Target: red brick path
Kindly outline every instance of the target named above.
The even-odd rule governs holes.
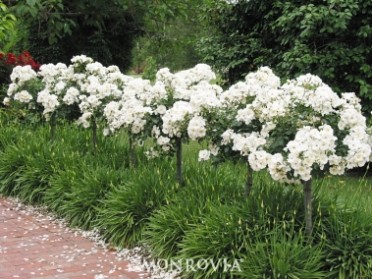
[[[46,279],[56,278],[65,279],[67,278],[76,279],[90,278],[95,279],[118,278],[129,279],[144,278],[143,274],[128,271],[128,263],[118,258],[115,252],[98,246],[92,241],[82,236],[81,233],[65,227],[61,222],[54,221],[49,217],[27,207],[23,206],[12,200],[0,197],[0,279],[18,278],[23,279],[31,279],[35,278]]]

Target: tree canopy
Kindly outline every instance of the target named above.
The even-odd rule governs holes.
[[[134,39],[142,30],[143,7],[138,3],[142,1],[120,0],[116,1],[88,0],[67,1],[63,0],[21,0],[17,1],[8,1],[9,8],[18,19],[19,40],[15,46],[20,49],[27,49],[42,63],[66,62],[75,54],[86,54],[105,64],[116,64],[125,70],[130,64],[130,54]]]
[[[301,0],[291,1],[268,0],[264,1],[252,0],[248,1],[240,0],[231,3],[221,0],[216,0],[209,8],[208,14],[210,19],[220,31],[219,35],[210,36],[203,38],[199,51],[205,62],[212,64],[231,82],[241,79],[245,74],[263,65],[270,66],[281,76],[287,79],[309,72],[318,75],[337,91],[352,91],[357,93],[359,97],[363,99],[365,109],[370,111],[372,107],[371,103],[372,97],[372,2],[368,0],[317,0],[305,1]]]

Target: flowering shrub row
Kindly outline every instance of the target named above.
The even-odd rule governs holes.
[[[348,169],[362,166],[371,159],[372,136],[367,132],[366,118],[362,115],[359,99],[352,93],[343,93],[339,96],[317,76],[307,74],[281,84],[280,80],[268,67],[262,67],[256,72],[248,74],[245,79],[224,90],[213,82],[216,78],[215,74],[208,65],[198,64],[193,68],[172,74],[167,68],[159,70],[153,83],[148,80],[126,76],[115,66],[106,67],[84,55],[73,57],[71,65],[59,64],[42,65],[37,74],[30,65],[15,67],[11,76],[11,81],[4,104],[9,105],[16,103],[25,105],[32,111],[39,103],[43,108],[43,115],[48,119],[60,110],[69,108],[73,105],[79,105],[81,115],[77,122],[86,128],[91,127],[92,121],[101,120],[107,124],[102,133],[108,135],[125,128],[132,137],[139,139],[152,137],[158,145],[147,153],[151,157],[174,151],[176,142],[181,140],[206,140],[210,142],[210,148],[199,152],[199,160],[244,157],[254,171],[268,169],[273,179],[289,183],[296,183],[310,180],[314,170],[328,171],[334,175],[341,175]]]

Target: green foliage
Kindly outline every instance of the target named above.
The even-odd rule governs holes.
[[[157,258],[176,259],[192,259],[195,264],[202,259],[209,259],[221,264],[216,272],[211,265],[208,270],[199,270],[195,273],[192,269],[184,270],[183,278],[231,278],[231,276],[239,274],[244,278],[251,278],[245,273],[256,274],[254,278],[259,278],[263,276],[261,267],[268,263],[269,252],[261,256],[267,258],[258,266],[259,262],[253,263],[258,265],[252,271],[242,267],[242,274],[233,269],[224,271],[225,267],[220,259],[228,259],[227,263],[233,265],[235,260],[245,259],[246,255],[250,253],[255,245],[267,244],[270,237],[281,237],[285,235],[300,235],[300,239],[288,240],[283,244],[288,246],[287,261],[274,263],[277,272],[283,269],[282,264],[286,266],[293,263],[293,269],[288,269],[287,273],[298,274],[302,272],[312,278],[322,274],[320,267],[320,247],[312,249],[305,245],[306,238],[302,235],[303,225],[303,215],[302,192],[292,187],[284,187],[271,181],[267,175],[260,173],[254,175],[254,189],[247,201],[234,197],[238,192],[241,198],[242,189],[239,185],[244,183],[232,184],[233,180],[216,177],[217,184],[212,183],[211,176],[194,175],[200,182],[193,184],[187,183],[188,187],[181,189],[171,203],[157,211],[151,217],[144,236],[144,242],[149,245],[153,256]],[[316,194],[313,207],[317,208],[316,214],[328,219],[330,202],[322,199]],[[271,249],[277,249],[278,257],[282,247],[278,245]],[[320,231],[319,224],[319,219],[315,228]],[[296,241],[301,242],[301,246],[296,245]],[[229,174],[225,168],[222,173]],[[228,196],[229,188],[232,195]],[[307,264],[308,257],[312,258]],[[268,278],[281,278],[273,276]],[[291,254],[295,250],[299,252]],[[265,252],[270,250],[261,250]]]
[[[19,128],[19,126],[15,123],[11,124],[13,125],[8,125],[8,123],[12,123],[9,121],[13,120],[13,115],[9,113],[9,110],[4,111],[3,109],[0,109],[0,127],[1,131],[0,136],[0,152],[4,151],[5,148],[13,144],[17,141],[18,135],[17,133],[14,133],[14,130]]]
[[[209,7],[208,12],[209,18],[220,30],[219,34],[203,38],[198,49],[205,62],[213,65],[232,82],[240,79],[249,72],[256,69],[260,66],[269,66],[285,79],[308,73],[316,74],[338,92],[355,92],[363,101],[365,112],[371,111],[372,90],[372,73],[371,69],[372,53],[370,46],[372,42],[371,28],[372,14],[372,2],[368,0],[347,0],[337,1],[333,0],[321,1],[314,0],[310,1],[250,1],[240,0],[235,4],[229,4],[222,0],[213,2]]]
[[[301,187],[285,186],[271,180],[267,175],[262,175],[255,177],[253,184],[254,186],[250,195],[246,202],[241,205],[241,209],[244,213],[244,220],[248,225],[248,229],[247,233],[253,242],[264,242],[267,236],[279,229],[283,232],[291,235],[298,234],[302,234],[305,226],[304,221],[303,192]],[[323,229],[321,225],[323,220],[328,218],[335,210],[336,206],[334,200],[327,198],[323,198],[319,193],[319,187],[314,190],[312,205],[313,209],[314,233]]]
[[[0,168],[1,186],[0,192],[7,194],[17,195],[22,201],[33,203],[43,203],[45,191],[51,186],[50,181],[53,176],[75,162],[77,154],[71,151],[71,149],[58,143],[51,143],[40,145],[40,141],[45,141],[49,132],[45,126],[34,130],[26,130],[21,132],[15,133],[15,129],[19,129],[20,126],[12,127],[2,128],[5,132],[14,134],[13,140],[10,136],[8,144],[4,149],[2,159],[4,160]]]
[[[303,273],[304,278],[320,278],[324,275],[322,271],[323,251],[323,246],[309,247],[303,234],[303,213],[302,190],[291,187],[287,187],[271,181],[267,175],[259,173],[254,176],[254,189],[246,201],[239,201],[231,205],[220,205],[214,201],[205,204],[207,210],[195,209],[195,206],[190,206],[182,216],[180,207],[172,206],[164,209],[150,219],[149,228],[155,229],[149,233],[155,239],[150,240],[150,247],[154,249],[157,254],[160,250],[160,256],[175,256],[179,258],[191,258],[196,262],[201,259],[213,259],[216,263],[220,258],[233,259],[244,259],[241,273],[233,270],[223,272],[223,264],[217,272],[211,267],[207,270],[190,273],[186,270],[184,274],[185,278],[229,278],[238,274],[244,278],[282,278],[302,278],[299,274]],[[313,207],[317,209],[315,215],[320,217],[315,219],[315,230],[317,235],[321,236],[323,232],[322,222],[328,218],[333,213],[334,205],[331,200],[321,198],[316,191],[314,198]],[[169,247],[180,251],[176,254],[169,254]],[[160,227],[165,231],[163,240],[160,240]],[[166,229],[165,218],[170,217],[169,225]],[[181,241],[178,245],[171,244],[170,240]],[[254,253],[260,254],[261,258],[253,259]],[[172,238],[170,231],[174,231],[177,238]],[[160,243],[152,245],[156,238]],[[167,249],[161,250],[162,243]],[[159,230],[158,237],[155,230]],[[228,263],[233,265],[233,261]]]
[[[12,8],[18,17],[23,19],[29,27],[33,22],[31,21],[37,20],[40,25],[39,34],[41,37],[41,39],[47,39],[50,44],[54,44],[58,42],[58,40],[67,35],[71,35],[72,31],[72,28],[76,26],[76,23],[65,15],[65,6],[62,0],[29,0],[25,1],[20,1]]]
[[[185,187],[180,187],[174,180],[173,161],[162,160],[146,161],[139,150],[139,169],[130,168],[126,135],[120,133],[108,138],[98,137],[100,142],[96,155],[91,154],[90,133],[67,123],[60,123],[55,142],[44,141],[48,138],[48,126],[26,125],[16,120],[11,110],[0,110],[0,194],[16,196],[27,202],[41,203],[68,220],[74,225],[84,228],[99,228],[105,240],[118,246],[148,245],[154,258],[179,260],[193,259],[195,264],[199,259],[211,259],[218,267],[216,272],[211,266],[206,270],[183,270],[182,278],[368,278],[372,277],[372,226],[370,202],[371,178],[357,179],[350,177],[340,179],[326,178],[315,182],[316,189],[313,200],[314,216],[313,240],[303,236],[303,196],[301,187],[283,185],[273,181],[266,172],[254,173],[254,187],[248,199],[242,198],[245,175],[245,165],[225,163],[217,166],[206,163],[199,163],[195,158],[199,147],[196,143],[185,145]],[[224,258],[231,266],[236,259],[241,269],[224,270]]]
[[[195,206],[194,207],[190,201],[186,202],[183,202],[179,204],[173,204],[165,206],[154,212],[154,213],[149,219],[149,224],[147,225],[143,235],[143,242],[150,246],[152,257],[163,259],[169,259],[177,255],[179,251],[179,245],[188,230],[192,229],[192,226],[198,222],[198,213],[203,210]]]
[[[363,177],[353,175],[340,177],[333,177],[329,176],[322,179],[322,181],[319,194],[324,197],[330,198],[336,200],[338,204],[344,204],[347,208],[351,208],[371,214],[372,214],[372,183],[370,175]]]
[[[13,14],[9,12],[8,7],[2,2],[4,1],[0,1],[0,52],[4,51],[4,48],[7,42],[11,39],[12,35],[15,31],[16,22],[16,18]]]
[[[187,186],[180,189],[170,202],[170,204],[162,207],[153,214],[149,219],[149,223],[146,227],[143,237],[143,242],[149,245],[153,256],[157,258],[165,258],[169,259],[176,256],[179,250],[179,245],[187,232],[200,222],[201,215],[214,209],[214,205],[233,204],[242,199],[242,177],[234,175],[232,166],[227,165],[217,168],[209,166],[201,166],[196,161],[193,165],[190,161],[190,167],[186,169],[185,177]]]
[[[16,194],[14,190],[16,183],[17,178],[19,178],[26,164],[27,159],[26,155],[23,150],[17,147],[12,145],[7,148],[6,152],[2,152],[0,156],[0,193],[4,195],[14,195]]]
[[[25,33],[20,32],[24,39],[17,44],[28,48],[40,63],[68,63],[72,56],[80,54],[85,54],[107,65],[115,64],[125,70],[130,64],[130,54],[133,40],[139,32],[142,20],[142,8],[137,5],[135,1],[119,1],[109,2],[101,0],[92,1],[88,0],[71,1],[61,0],[22,0],[14,2],[10,10],[20,19],[19,30],[29,30]]]
[[[199,59],[195,49],[195,43],[203,34],[207,34],[211,32],[211,28],[203,17],[203,7],[206,1],[194,0],[179,1],[171,0],[156,1],[147,2],[144,17],[144,32],[138,39],[135,44],[133,50],[133,58],[132,69],[137,73],[144,72],[146,78],[152,79],[158,68],[167,67],[174,71],[191,67],[197,63]]]
[[[2,135],[1,140],[2,149],[1,147],[0,166],[0,193],[7,195],[15,195],[19,193],[20,189],[18,180],[22,179],[22,175],[27,166],[29,161],[33,158],[33,155],[39,151],[39,140],[33,136],[37,137],[37,133],[32,133],[29,129],[24,130],[18,129],[21,127],[14,124],[7,127],[7,121],[0,126]],[[45,130],[40,132],[45,134]],[[10,136],[7,139],[6,135]]]
[[[192,226],[187,232],[180,245],[179,259],[191,259],[196,263],[200,260],[207,259],[219,264],[217,270],[210,266],[205,270],[196,269],[196,271],[189,270],[185,270],[183,274],[186,278],[231,278],[231,270],[224,270],[223,259],[227,260],[227,263],[233,266],[234,260],[239,260],[246,251],[245,248],[247,245],[246,225],[242,220],[242,216],[238,207],[234,206],[222,206],[214,205],[206,215],[202,216],[199,224]]]
[[[93,222],[96,218],[97,212],[97,208],[102,205],[103,199],[107,192],[115,186],[120,184],[126,180],[127,173],[125,169],[129,167],[129,161],[126,143],[126,138],[119,134],[109,138],[105,138],[100,134],[98,135],[99,143],[96,156],[90,152],[91,148],[89,131],[69,126],[62,125],[57,134],[57,144],[60,140],[61,147],[65,147],[67,155],[72,152],[72,157],[81,159],[72,161],[57,173],[50,178],[50,187],[46,190],[43,203],[59,215],[68,218],[73,225],[87,228],[91,227]],[[68,145],[75,151],[68,151]]]
[[[68,194],[71,193],[71,185],[75,184],[76,177],[79,172],[80,167],[75,164],[69,166],[69,168],[65,170],[62,170],[55,174],[50,178],[50,187],[46,191],[44,197],[44,204],[48,206],[53,212],[59,216],[63,217],[65,214],[63,207],[67,199]]]
[[[99,208],[103,206],[103,203],[107,194],[111,191],[113,187],[118,186],[126,180],[127,176],[126,172],[122,170],[118,171],[112,170],[109,168],[101,166],[94,168],[88,165],[81,165],[80,168],[79,174],[71,181],[69,186],[63,194],[65,198],[60,208],[60,210],[65,218],[69,221],[72,226],[77,226],[86,229],[90,229],[96,220]],[[57,185],[67,186],[64,179],[60,179],[62,183]]]
[[[25,164],[22,168],[22,171],[15,181],[15,186],[13,190],[22,201],[33,203],[42,203],[46,189],[50,187],[50,177],[61,168],[57,165],[62,161],[58,153],[51,145],[46,145],[41,149],[31,146],[29,147],[32,153],[28,154]]]
[[[144,166],[132,171],[132,175],[120,185],[116,186],[111,192],[109,192],[102,208],[100,208],[97,222],[97,226],[101,231],[104,238],[113,245],[121,247],[134,245],[141,239],[144,228],[148,221],[148,219],[154,211],[169,202],[170,198],[175,192],[177,185],[174,181],[172,176],[173,172],[169,171],[170,167],[169,164],[164,163],[157,166]]]
[[[346,209],[336,212],[324,221],[324,249],[323,268],[327,274],[326,278],[370,278],[372,274],[372,218],[370,214],[359,210],[353,210]]]
[[[265,241],[256,243],[249,247],[241,265],[241,272],[236,273],[243,278],[294,278],[312,279],[325,278],[326,272],[321,271],[322,265],[322,245],[317,245],[313,246],[306,243],[304,237],[300,235],[291,237],[274,230],[273,232],[266,237]]]

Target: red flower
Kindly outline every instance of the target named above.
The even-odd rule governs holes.
[[[13,53],[10,53],[6,54],[6,57],[4,54],[0,53],[0,62],[4,60],[5,56],[6,58],[6,59],[4,63],[8,65],[12,65],[13,66],[18,65],[22,66],[29,65],[35,70],[38,71],[41,65],[35,61],[31,55],[28,51],[23,51],[22,53],[17,56]]]
[[[30,64],[32,68],[36,71],[38,71],[41,66],[40,64],[34,61],[33,60],[31,64]]]
[[[38,70],[40,68],[40,64],[39,64],[35,61],[34,60],[28,51],[23,51],[18,57],[18,64],[21,65],[30,65],[34,70]]]
[[[10,64],[12,64],[13,65],[17,63],[17,58],[13,53],[9,53],[7,54],[7,58],[5,62],[5,63],[9,65]]]

